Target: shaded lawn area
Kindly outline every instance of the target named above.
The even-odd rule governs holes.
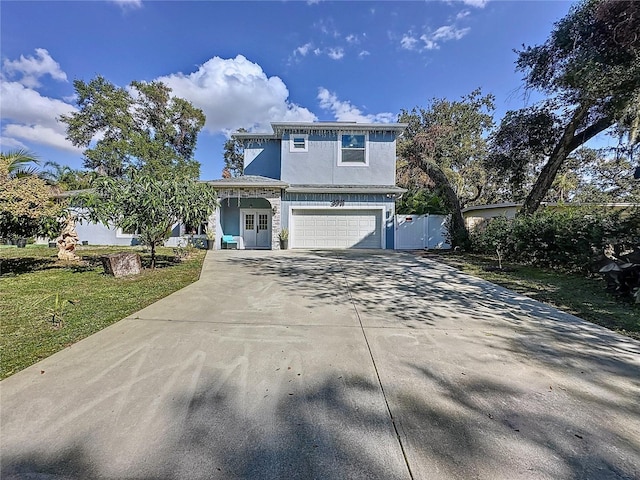
[[[157,253],[158,261],[156,270],[145,269],[140,275],[134,277],[116,278],[104,274],[100,256],[111,253],[135,250],[130,247],[82,247],[76,250],[82,261],[72,263],[60,262],[57,258],[57,249],[31,245],[26,248],[0,247],[0,347],[2,354],[0,365],[0,378],[5,378],[78,341],[191,283],[199,278],[205,252],[201,250],[195,250],[191,258],[177,262],[171,248],[159,248]],[[52,314],[55,307],[56,295],[64,307],[63,324],[56,327],[52,322]],[[144,267],[150,265],[150,255],[137,248],[137,252],[141,254]]]
[[[535,267],[504,263],[505,271],[487,271],[486,267],[496,267],[498,263],[496,258],[484,255],[451,253],[444,252],[415,252],[415,253],[452,266],[464,272],[491,282],[522,294],[594,323],[634,338],[640,339],[640,306],[618,298],[605,291],[605,282],[599,276],[591,277]]]

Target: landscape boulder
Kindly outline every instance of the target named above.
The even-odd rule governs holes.
[[[106,273],[115,277],[120,277],[139,274],[142,270],[140,254],[135,253],[125,252],[121,253],[102,256],[101,258],[105,272]]]

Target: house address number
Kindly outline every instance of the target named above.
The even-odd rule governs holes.
[[[345,202],[344,203],[344,199],[336,199],[331,202],[331,207],[343,207]]]

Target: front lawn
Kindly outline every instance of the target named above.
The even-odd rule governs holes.
[[[505,264],[505,271],[494,271],[488,267],[497,266],[497,260],[486,255],[449,253],[420,252],[416,253],[453,266],[464,272],[489,281],[555,307],[591,322],[640,340],[640,306],[617,298],[605,292],[605,282],[598,277],[589,278],[581,275],[515,264]]]
[[[104,274],[100,256],[133,249],[129,247],[81,247],[76,251],[83,261],[75,263],[58,262],[56,249],[40,246],[30,245],[26,248],[0,247],[0,347],[2,351],[0,366],[0,378],[4,378],[88,336],[191,283],[199,278],[205,252],[197,249],[190,258],[183,261],[176,261],[172,248],[158,248],[158,269],[145,271],[136,277],[115,278]],[[56,307],[56,294],[60,305],[64,305],[61,325],[52,323],[52,315]],[[142,255],[143,265],[149,265],[150,255],[135,249]]]

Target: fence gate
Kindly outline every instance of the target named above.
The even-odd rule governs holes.
[[[436,249],[447,249],[451,248],[446,238],[447,234],[446,223],[449,217],[448,215],[410,215],[396,215],[395,244],[397,250]]]

